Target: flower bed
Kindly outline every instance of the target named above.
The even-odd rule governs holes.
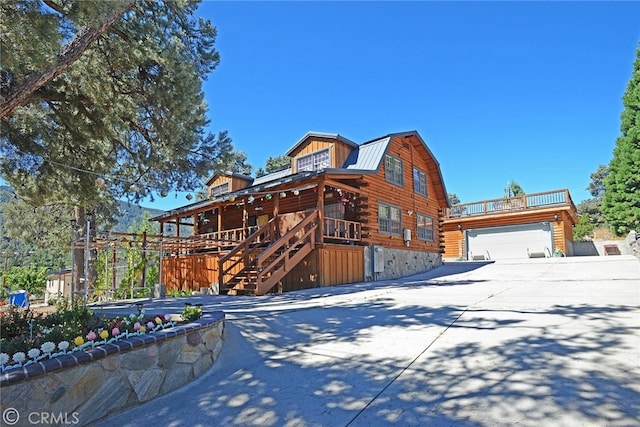
[[[204,373],[214,362],[221,350],[224,336],[224,314],[220,312],[204,313],[200,319],[184,324],[169,324],[172,320],[155,325],[152,332],[146,331],[121,332],[104,340],[97,332],[94,340],[84,340],[69,350],[45,342],[39,348],[39,354],[25,354],[23,361],[14,363],[3,372],[0,378],[2,401],[0,405],[3,413],[8,410],[19,418],[14,425],[29,425],[33,423],[32,414],[51,414],[84,425],[179,388]]]
[[[175,327],[177,319],[190,321],[199,319],[202,314],[201,306],[193,306],[187,303],[180,317],[167,314],[147,316],[141,302],[136,304],[137,313],[108,319],[104,315],[96,316],[88,307],[79,304],[75,305],[65,302],[53,313],[45,316],[41,313],[36,313],[28,309],[24,310],[13,307],[7,312],[0,313],[0,372],[29,365],[45,358],[49,359],[65,354],[69,351],[76,351],[111,343],[120,339],[143,335],[148,332],[153,332],[170,327]]]

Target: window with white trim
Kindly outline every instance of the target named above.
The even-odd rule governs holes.
[[[413,170],[413,175],[414,191],[419,194],[427,196],[427,177],[426,173],[419,169],[414,167]]]
[[[433,242],[434,240],[434,220],[432,217],[422,214],[417,213],[416,217],[417,221],[417,239],[421,240]]]
[[[297,159],[296,162],[297,171],[314,171],[324,169],[330,167],[330,149],[328,148],[323,150],[315,152]]]
[[[230,191],[229,186],[229,182],[226,182],[221,184],[211,187],[210,193],[211,197],[216,197],[229,192]]]
[[[403,167],[401,159],[390,155],[385,155],[385,179],[389,182],[393,183],[400,186],[403,186]]]
[[[378,212],[379,232],[397,235],[401,234],[402,227],[401,220],[401,209],[398,207],[379,202],[378,205]]]

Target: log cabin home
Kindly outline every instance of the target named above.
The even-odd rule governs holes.
[[[554,256],[573,256],[573,227],[578,221],[576,208],[567,189],[560,190],[487,200],[477,202],[455,205],[446,210],[442,225],[443,229],[445,251],[443,257],[447,259],[474,260],[497,260],[501,259],[546,258]]]
[[[286,154],[291,160],[290,167],[257,178],[231,173],[212,176],[207,182],[208,198],[168,212],[151,219],[159,222],[163,239],[161,280],[169,290],[198,290],[212,288],[220,293],[262,295],[268,293],[401,277],[426,271],[441,264],[443,245],[442,221],[449,204],[439,164],[417,131],[390,134],[359,144],[337,134],[308,132]],[[192,230],[189,236],[181,236],[185,229]],[[170,227],[174,236],[166,236]]]

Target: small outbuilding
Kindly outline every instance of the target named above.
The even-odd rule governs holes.
[[[48,303],[51,299],[60,298],[58,297],[70,298],[72,291],[72,269],[62,269],[60,270],[54,271],[48,274],[47,279],[45,295],[45,303]]]

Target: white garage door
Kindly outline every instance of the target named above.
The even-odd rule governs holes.
[[[525,224],[513,226],[493,227],[481,229],[473,229],[467,230],[467,237],[468,259],[479,259],[483,256],[487,259],[504,259],[527,258],[530,253],[545,254],[549,257],[553,250],[553,235],[551,223],[546,222],[539,223]]]

